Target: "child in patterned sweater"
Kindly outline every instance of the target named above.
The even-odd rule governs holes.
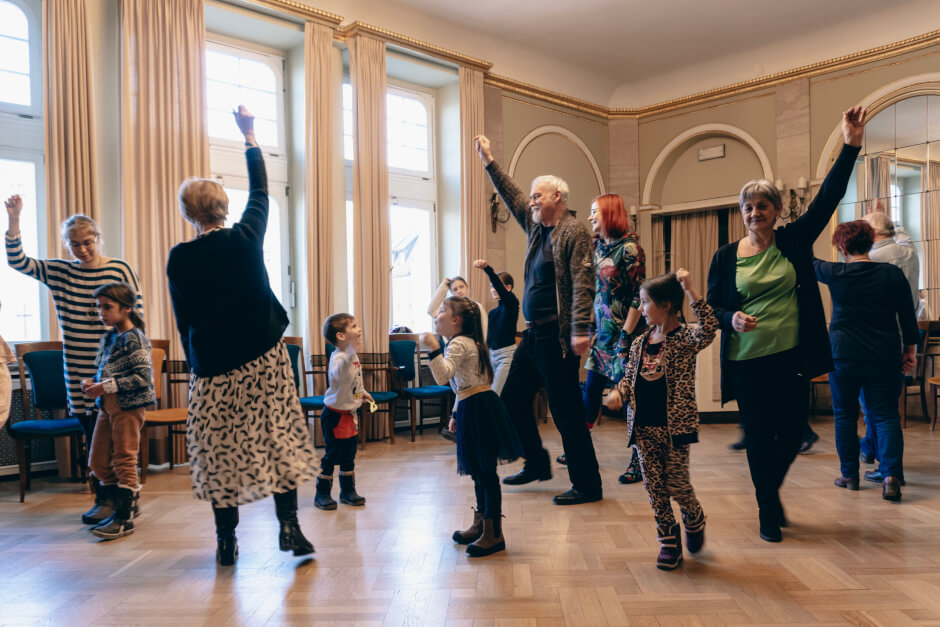
[[[633,341],[621,380],[605,401],[607,406],[615,410],[627,405],[629,444],[636,444],[644,482],[654,513],[661,549],[657,559],[657,568],[668,570],[678,567],[682,560],[682,544],[670,497],[679,503],[686,532],[686,543],[690,553],[697,553],[704,544],[705,515],[691,485],[689,475],[689,445],[698,441],[699,418],[695,397],[696,355],[713,341],[717,328],[717,320],[712,310],[692,285],[687,270],[680,269],[674,274],[666,274],[645,281],[640,288],[640,311],[650,328]],[[698,321],[693,324],[681,324],[678,318],[685,292]]]
[[[99,413],[92,439],[89,464],[93,475],[114,505],[111,515],[92,528],[93,535],[109,540],[132,534],[140,487],[137,470],[140,435],[145,419],[145,408],[156,402],[151,361],[151,346],[144,332],[144,322],[135,309],[136,292],[127,283],[112,283],[101,286],[93,291],[100,317],[105,326],[110,328],[101,339],[97,361],[98,372],[95,378],[82,380],[82,391],[97,402]]]

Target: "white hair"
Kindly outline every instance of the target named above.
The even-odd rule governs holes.
[[[567,205],[569,192],[569,186],[564,180],[559,177],[552,175],[543,175],[535,178],[532,183],[533,187],[537,186],[542,183],[546,184],[554,191],[559,191],[561,202]]]

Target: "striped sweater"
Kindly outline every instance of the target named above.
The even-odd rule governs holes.
[[[73,415],[81,415],[98,411],[94,401],[81,392],[81,380],[95,377],[97,368],[95,363],[100,341],[107,329],[100,320],[93,294],[96,288],[107,283],[120,282],[128,283],[136,291],[138,312],[143,316],[143,303],[138,279],[127,262],[112,258],[98,268],[81,268],[78,262],[58,259],[40,260],[29,258],[24,254],[20,238],[7,236],[5,240],[8,264],[12,268],[45,284],[51,292],[63,338],[65,375],[68,388],[69,411]]]
[[[107,331],[101,340],[98,356],[98,373],[95,381],[102,382],[106,393],[113,393],[117,395],[120,407],[124,410],[131,410],[152,405],[156,402],[151,361],[151,345],[142,330],[134,327],[122,333],[113,328]],[[96,402],[101,405],[101,396]]]

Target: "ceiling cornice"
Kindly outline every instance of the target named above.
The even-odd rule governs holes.
[[[355,21],[336,31],[336,39],[347,40],[361,34],[370,36],[388,43],[399,45],[405,48],[418,51],[455,64],[479,70],[484,73],[488,72],[493,64],[487,61],[479,59],[401,34],[358,21]]]
[[[335,29],[339,27],[344,18],[342,16],[318,9],[294,0],[245,0],[249,3],[272,9],[297,17],[322,24]]]
[[[485,75],[483,82],[511,92],[607,119],[620,119],[643,118],[743,94],[775,86],[782,83],[802,78],[809,78],[885,59],[940,44],[940,29],[893,43],[824,61],[706,91],[637,108],[610,108],[538,87],[524,82],[490,73]]]

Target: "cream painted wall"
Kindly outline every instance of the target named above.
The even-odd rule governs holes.
[[[653,190],[652,203],[665,206],[737,195],[743,182],[763,176],[761,164],[753,150],[744,143],[724,135],[714,136],[690,141],[683,150],[675,152],[663,165]],[[725,145],[725,157],[699,162],[698,149],[721,145]]]
[[[454,276],[460,272],[460,212],[461,208],[460,153],[460,106],[459,84],[455,83],[437,90],[435,101],[437,124],[437,150],[440,166],[437,179],[438,244],[437,242],[439,278]]]

